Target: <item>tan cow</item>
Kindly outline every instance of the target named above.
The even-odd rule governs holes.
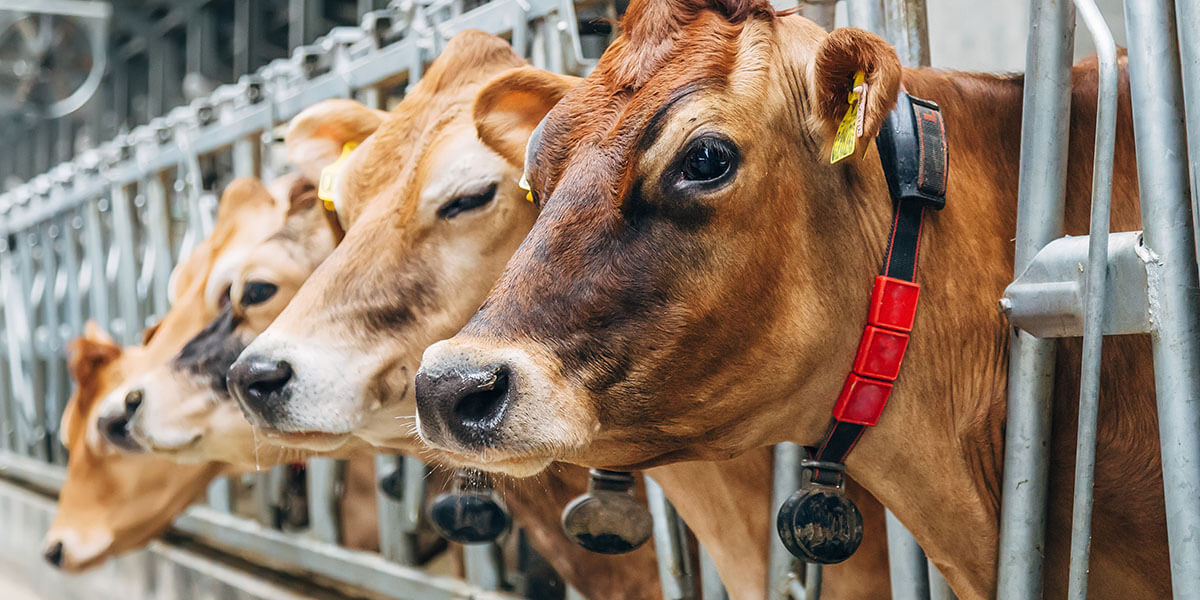
[[[66,479],[59,495],[58,512],[46,537],[45,554],[50,563],[70,571],[84,570],[114,555],[143,545],[167,527],[172,519],[198,496],[223,467],[216,464],[182,466],[160,458],[118,453],[118,446],[99,434],[105,427],[118,444],[128,447],[123,420],[99,420],[98,408],[105,395],[123,399],[130,379],[167,359],[182,346],[190,334],[200,329],[209,317],[203,309],[177,312],[146,332],[145,345],[122,349],[91,323],[86,334],[71,344],[69,367],[77,386],[63,414],[62,441],[70,452]],[[276,223],[283,213],[278,202],[255,180],[234,180],[223,194],[213,235],[198,246],[172,275],[171,298],[176,305],[191,303],[218,305],[225,289],[217,282],[210,286],[210,270],[217,270],[212,257],[253,243],[233,227],[239,223],[249,231]]]
[[[940,103],[952,156],[946,209],[925,217],[919,276],[924,288],[903,371],[879,424],[866,432],[846,463],[850,474],[899,516],[963,599],[990,598],[995,590],[1009,327],[994,305],[1012,274],[1023,78],[901,69],[893,50],[876,36],[850,28],[828,33],[799,16],[777,16],[766,1],[633,0],[615,41],[592,74],[552,109],[531,144],[525,173],[543,213],[482,308],[456,337],[428,349],[416,380],[421,432],[429,443],[481,468],[532,474],[556,459],[623,470],[688,460],[723,458],[783,440],[812,446],[822,439],[863,330],[868,298],[894,215],[873,140],[902,82],[909,93]],[[1091,598],[1167,598],[1170,588],[1149,344],[1144,335],[1106,339],[1089,588]],[[1059,347],[1046,554],[1047,598],[1062,598],[1066,593],[1079,344],[1068,340]],[[1074,74],[1066,218],[1067,233],[1086,234],[1096,90],[1095,65],[1084,64]],[[1112,213],[1114,230],[1138,229],[1139,218],[1127,80],[1122,85]],[[830,165],[830,145],[858,69],[867,74],[862,133],[852,159]],[[535,82],[513,80],[499,100],[526,98]]]
[[[395,417],[411,416],[410,377],[423,346],[455,331],[476,307],[530,225],[536,212],[517,185],[522,162],[489,150],[477,136],[474,119],[484,119],[494,128],[526,137],[548,108],[577,79],[567,78],[508,105],[492,107],[474,95],[486,78],[505,72],[523,73],[522,62],[500,39],[466,33],[450,43],[428,74],[443,87],[439,118],[414,117],[415,105],[432,103],[422,82],[377,132],[349,155],[337,178],[338,208],[349,225],[344,241],[301,288],[284,312],[243,354],[229,379],[252,419],[289,443],[329,443],[329,434],[346,433],[393,447],[412,444],[411,430],[397,426]],[[766,580],[766,554],[769,543],[769,452],[721,463],[689,465],[654,473],[715,557],[727,585],[737,598],[763,597]],[[329,162],[376,119],[376,113],[341,102],[315,106],[294,121],[288,144]],[[877,598],[887,593],[883,539],[877,536],[871,549],[846,568],[867,581],[854,592],[855,577],[829,577],[830,598]],[[462,80],[442,83],[442,66],[469,61],[480,73],[455,68]],[[863,506],[874,507],[872,525],[882,531],[882,510],[867,499]],[[507,486],[512,503],[524,484]],[[420,135],[411,131],[413,121],[425,125]]]

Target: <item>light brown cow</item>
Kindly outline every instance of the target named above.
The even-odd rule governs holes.
[[[775,15],[767,2],[633,1],[616,40],[593,73],[550,112],[531,145],[526,174],[543,213],[482,308],[457,337],[429,348],[416,380],[421,432],[428,442],[482,468],[529,474],[556,460],[625,469],[689,460],[729,457],[777,441],[818,444],[859,342],[870,291],[892,220],[891,202],[872,141],[900,86],[941,104],[951,155],[947,209],[925,217],[920,270],[924,289],[903,371],[878,426],[866,432],[847,462],[848,472],[898,515],[964,600],[994,594],[1009,328],[994,306],[1011,275],[1023,78],[904,70],[883,40],[857,29],[826,32],[801,17]],[[1106,339],[1089,588],[1091,598],[1166,598],[1170,590],[1149,347],[1145,336]],[[1064,341],[1058,355],[1047,559],[1047,598],[1065,595],[1079,345]],[[1067,233],[1086,233],[1096,89],[1094,63],[1075,69],[1066,216]],[[1112,221],[1115,231],[1139,228],[1139,214],[1126,81],[1120,106]],[[857,69],[866,72],[864,128],[855,157],[831,166],[829,149]],[[529,83],[513,82],[512,98],[527,97]]]
[[[72,452],[66,480],[60,494],[58,515],[46,543],[47,558],[66,569],[79,570],[96,565],[108,556],[137,548],[159,534],[220,473],[239,474],[302,457],[298,450],[263,444],[257,464],[247,459],[229,461],[205,460],[183,465],[144,453],[143,441],[130,438],[131,429],[124,413],[126,390],[136,390],[138,398],[145,396],[140,386],[130,384],[138,373],[153,372],[213,315],[212,306],[229,306],[226,289],[236,287],[237,270],[257,255],[256,244],[275,222],[307,235],[297,222],[298,205],[312,200],[297,193],[312,189],[288,175],[272,184],[270,193],[255,180],[237,180],[223,194],[214,235],[199,246],[172,276],[173,306],[163,320],[148,332],[149,345],[120,349],[92,324],[86,335],[73,343],[72,371],[78,387],[64,415],[64,442]],[[372,459],[366,455],[349,463],[342,503],[352,509],[342,512],[342,543],[351,548],[370,550],[379,548]],[[117,414],[102,415],[100,397],[106,406],[118,405]],[[90,434],[86,443],[77,442],[76,426]],[[283,219],[283,202],[287,202],[287,220]]]
[[[271,327],[238,360],[245,372],[230,375],[254,421],[285,432],[280,439],[310,445],[342,430],[391,447],[414,444],[409,430],[398,428],[394,418],[411,415],[410,375],[423,346],[456,330],[476,306],[537,214],[517,185],[525,139],[549,107],[578,79],[563,77],[517,101],[496,107],[474,93],[486,78],[511,70],[520,77],[522,61],[499,39],[481,36],[470,45],[456,37],[427,74],[439,81],[442,66],[470,59],[482,73],[443,85],[439,119],[414,118],[416,103],[432,103],[420,84],[379,131],[350,154],[338,177],[338,206],[349,225],[344,242],[317,270]],[[723,463],[689,465],[654,473],[713,554],[734,598],[763,597],[769,540],[769,451]],[[292,124],[287,143],[315,161],[311,171],[337,157],[345,141],[355,141],[376,122],[378,113],[342,101],[314,106]],[[828,580],[829,598],[876,598],[887,595],[883,539],[877,536],[871,548],[845,569],[860,576],[838,577],[836,568]],[[516,158],[488,149],[477,136],[475,125],[510,134]],[[505,485],[515,509],[522,503],[522,490],[537,483]],[[868,498],[863,501],[877,530],[882,530],[882,510]],[[419,135],[410,131],[414,121],[430,128]],[[277,378],[280,363],[287,363],[286,376]],[[550,523],[556,540],[562,538],[556,523]],[[478,200],[476,190],[484,190],[490,197]],[[585,565],[600,558],[580,558]]]
[[[122,349],[91,323],[86,334],[72,344],[70,370],[77,386],[63,413],[62,441],[70,452],[66,479],[60,492],[57,516],[46,537],[45,554],[51,563],[73,571],[89,568],[108,557],[143,545],[162,531],[203,489],[223,467],[215,464],[181,466],[159,458],[118,453],[118,447],[100,435],[100,428],[108,428],[121,446],[127,446],[123,420],[99,420],[98,408],[105,395],[123,399],[130,379],[169,358],[210,317],[199,307],[191,311],[179,311],[146,333],[146,345]],[[223,195],[213,236],[199,245],[172,275],[171,296],[175,305],[208,302],[218,305],[224,288],[207,285],[214,262],[211,257],[254,243],[233,227],[238,223],[250,230],[278,222],[283,214],[278,201],[254,179],[231,182]]]

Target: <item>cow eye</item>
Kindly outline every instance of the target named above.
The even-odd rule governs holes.
[[[447,202],[437,209],[437,217],[444,219],[450,219],[464,212],[479,208],[489,203],[494,199],[497,188],[497,184],[492,184],[482,192],[459,196]]]
[[[240,302],[243,307],[256,305],[268,301],[277,291],[277,285],[268,282],[258,281],[249,281],[244,287]]]
[[[713,137],[704,137],[696,140],[691,143],[685,153],[681,167],[682,178],[686,181],[693,182],[714,182],[727,176],[734,170],[737,154],[736,149],[727,141]]]

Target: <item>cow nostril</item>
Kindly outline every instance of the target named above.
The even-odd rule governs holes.
[[[140,389],[136,389],[129,392],[124,399],[125,411],[125,416],[130,417],[137,411],[141,404],[144,396],[144,391]]]
[[[251,363],[239,382],[249,399],[260,402],[277,393],[283,389],[293,376],[293,369],[287,361],[264,361]]]
[[[63,562],[64,554],[63,545],[62,541],[57,541],[45,551],[43,556],[48,563],[57,568],[61,568]]]
[[[479,378],[478,382],[455,402],[453,408],[453,416],[464,425],[474,428],[489,429],[496,425],[505,408],[509,389],[509,372],[505,366],[495,367],[488,378]]]

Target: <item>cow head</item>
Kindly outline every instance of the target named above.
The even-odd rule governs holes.
[[[88,331],[69,345],[69,370],[77,385],[63,415],[62,441],[70,453],[65,481],[59,493],[57,513],[44,542],[44,556],[52,565],[73,572],[85,570],[116,554],[139,547],[157,535],[203,490],[219,468],[214,466],[184,466],[138,454],[126,454],[96,431],[99,426],[98,409],[101,399],[120,387],[127,378],[144,370],[153,363],[153,355],[144,347],[119,348],[93,324],[89,324]]]
[[[63,415],[62,440],[70,453],[66,479],[59,495],[58,511],[45,543],[46,560],[67,570],[84,570],[115,554],[139,547],[162,531],[198,495],[221,468],[220,464],[182,465],[145,454],[128,453],[144,449],[130,436],[129,415],[145,397],[140,386],[130,383],[163,364],[227,302],[227,288],[230,278],[226,257],[240,246],[233,224],[262,225],[262,217],[278,219],[283,213],[274,199],[254,180],[237,180],[224,192],[213,235],[202,243],[173,271],[170,288],[173,307],[160,323],[145,332],[144,345],[120,349],[94,325],[71,348],[70,371],[78,385]]]
[[[99,410],[101,422],[119,424],[104,429],[113,442],[122,444],[129,450],[170,451],[185,447],[197,441],[192,432],[170,429],[157,430],[152,440],[145,435],[132,435],[143,405],[150,411],[164,403],[174,403],[178,398],[169,394],[160,394],[157,385],[171,358],[183,348],[186,342],[229,306],[232,284],[252,249],[280,226],[284,212],[283,203],[256,178],[240,178],[230,183],[223,192],[212,235],[199,245],[176,271],[188,276],[177,276],[172,287],[175,297],[171,308],[156,327],[154,337],[146,348],[155,356],[155,363],[108,395]],[[137,432],[144,434],[146,429],[143,425]]]
[[[368,139],[351,152],[339,169],[333,190],[340,217],[348,225],[343,241],[312,275],[272,325],[245,350],[229,373],[229,384],[252,424],[287,436],[287,443],[308,444],[314,436],[356,436],[376,446],[404,447],[413,445],[411,381],[422,351],[431,342],[454,333],[474,311],[536,217],[536,209],[517,185],[522,169],[481,143],[474,126],[472,108],[479,88],[495,75],[521,67],[522,61],[502,39],[471,30],[454,37],[423,78]]]
[[[221,306],[219,314],[184,346],[175,358],[139,381],[143,396],[139,408],[128,417],[131,436],[156,453],[169,454],[174,461],[220,461],[247,466],[278,463],[295,457],[284,457],[284,450],[257,438],[225,386],[228,370],[243,349],[277,317],[312,271],[331,252],[343,234],[335,216],[324,208],[311,181],[299,178],[289,190],[289,209],[280,228],[247,253],[230,286],[229,301]]]
[[[427,442],[479,467],[528,475],[555,460],[625,469],[690,459],[720,459],[803,432],[818,440],[845,373],[826,364],[828,356],[852,356],[861,334],[862,308],[889,223],[890,208],[870,143],[894,103],[901,70],[896,54],[881,38],[854,28],[828,33],[800,16],[776,16],[766,0],[633,0],[623,21],[622,36],[606,51],[595,71],[551,110],[530,143],[525,175],[543,212],[482,307],[458,335],[427,349],[416,383],[420,433]],[[868,84],[855,156],[831,166],[829,150],[859,69]],[[530,93],[530,86],[513,82],[511,97]]]

